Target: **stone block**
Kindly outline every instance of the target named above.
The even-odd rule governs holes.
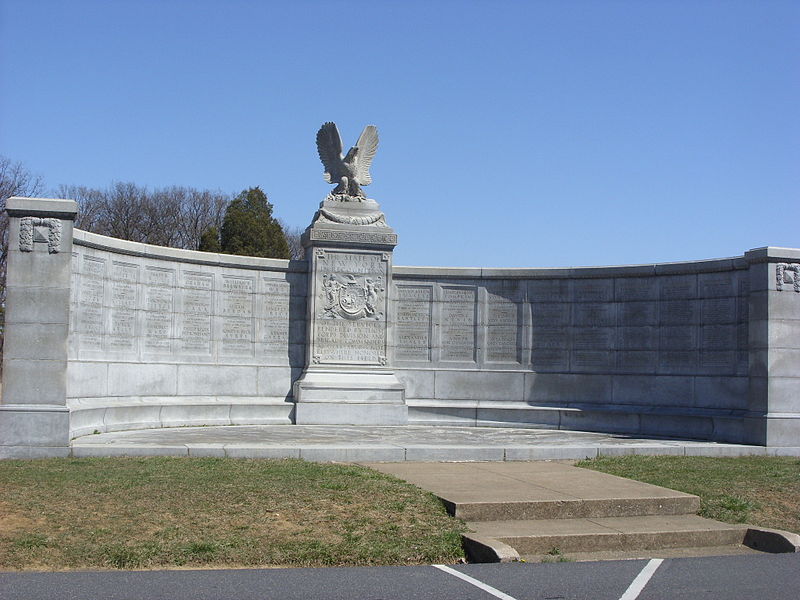
[[[769,322],[769,332],[768,347],[772,349],[800,349],[800,319],[788,320],[780,320],[774,319]],[[798,365],[798,374],[800,374],[800,365]]]
[[[617,325],[625,327],[633,327],[652,326],[657,325],[659,321],[658,314],[658,306],[657,302],[651,301],[631,301],[627,302],[619,303],[617,309]]]
[[[162,407],[160,404],[146,404],[140,403],[131,403],[111,405],[106,408],[104,416],[104,424],[107,431],[118,431],[136,429],[158,428],[162,426],[160,414]]]
[[[785,415],[767,416],[765,426],[765,444],[770,447],[789,446],[797,446],[800,439],[800,414],[794,413]]]
[[[300,448],[300,459],[316,462],[400,462],[405,460],[405,448],[388,446],[384,447],[375,446],[363,447],[310,446]]]
[[[566,404],[572,402],[593,402],[597,403],[610,402],[612,398],[612,375],[536,373],[525,373],[525,401],[531,404],[546,403]]]
[[[108,395],[108,363],[102,362],[92,362],[70,361],[67,366],[67,397],[71,398],[94,397],[102,397]]]
[[[635,412],[608,411],[586,409],[579,411],[566,411],[562,413],[560,427],[562,429],[569,429],[585,431],[620,433],[639,433],[642,428],[640,421],[641,416]]]
[[[621,350],[616,353],[617,357],[617,372],[622,374],[627,373],[631,374],[636,373],[655,373],[658,365],[658,353],[654,351],[634,350]]]
[[[435,398],[440,399],[488,400],[514,401],[523,399],[524,379],[524,373],[518,372],[438,371],[435,378]]]
[[[610,302],[588,302],[584,303],[575,303],[572,307],[572,325],[580,327],[613,327],[616,323],[616,314],[617,304]]]
[[[398,404],[380,404],[333,402],[298,402],[295,407],[295,421],[297,425],[330,424],[359,425],[406,425],[408,420],[408,406]]]
[[[258,396],[267,397],[289,398],[292,394],[292,387],[293,381],[301,374],[298,372],[293,373],[292,368],[283,367],[258,367]]]
[[[477,408],[460,406],[453,407],[441,406],[410,405],[408,408],[408,425],[430,425],[471,426],[475,426],[477,418]]]
[[[613,378],[613,386],[612,399],[615,404],[632,404],[656,406],[691,406],[693,402],[693,378],[688,376],[654,376],[618,375]]]
[[[36,287],[48,287],[60,289],[69,289],[71,276],[70,261],[71,257],[70,253],[49,254],[43,254],[39,252],[20,252],[12,246],[9,250],[9,258],[7,279],[9,287],[23,288]],[[13,239],[13,232],[10,232],[9,239]]]
[[[67,357],[67,324],[13,323],[8,323],[4,331],[4,359],[63,360]]]
[[[105,407],[100,408],[71,408],[69,417],[70,423],[70,438],[74,438],[97,433],[103,433],[107,431],[105,424]]]
[[[659,284],[659,298],[663,301],[679,299],[691,299],[697,297],[697,279],[696,275],[690,274],[667,275],[670,269],[665,269],[663,265],[656,265],[656,270],[661,272],[662,276],[658,278]]]
[[[711,439],[715,441],[733,443],[748,443],[746,436],[745,427],[742,417],[713,416],[713,425],[714,431]]]
[[[17,446],[22,447],[40,446],[49,447],[67,447],[69,439],[69,411],[65,405],[40,405],[0,404],[0,448]]]
[[[64,405],[66,401],[66,360],[46,360],[12,359],[4,360],[2,397],[5,404],[31,404]]]
[[[257,396],[257,367],[251,366],[210,365],[178,365],[178,395],[214,395]]]
[[[145,364],[123,363],[111,363],[108,367],[108,396],[154,396],[158,395],[173,396],[177,394],[177,382],[178,366],[171,364]]]
[[[248,445],[226,444],[225,447],[226,456],[230,458],[247,458],[270,459],[283,459],[285,458],[300,459],[300,448],[293,446],[260,446]]]
[[[405,397],[408,399],[416,398],[423,399],[431,399],[435,397],[434,386],[434,371],[430,370],[421,370],[399,369],[394,372],[397,377],[405,387]]]
[[[800,348],[795,348],[791,349],[785,348],[770,348],[768,356],[768,372],[770,377],[796,377],[800,376]]]
[[[487,426],[494,427],[519,427],[541,429],[559,429],[561,418],[561,411],[550,409],[539,409],[531,407],[521,408],[494,408],[489,406],[477,408],[477,415],[476,426],[483,427]]]
[[[161,427],[205,426],[230,425],[230,405],[225,403],[217,404],[192,402],[192,399],[181,399],[181,403],[167,404],[161,407],[159,415]]]
[[[251,403],[253,404],[230,404],[230,424],[235,425],[283,424],[288,425],[294,423],[294,403],[288,402],[272,404]]]
[[[747,377],[697,377],[694,379],[693,398],[692,405],[699,408],[709,408],[731,410],[746,410],[748,406],[748,399],[749,381]]]
[[[579,277],[573,281],[572,290],[572,298],[573,302],[609,302],[613,301],[614,295],[614,279],[606,279],[584,278],[580,275],[591,275],[586,270],[582,269],[579,271],[573,269],[573,274]]]
[[[417,462],[432,462],[445,461],[450,462],[479,461],[505,461],[504,447],[472,447],[420,445],[406,447],[406,460]]]
[[[68,446],[58,447],[36,446],[10,446],[0,445],[0,459],[31,459],[54,458],[65,458],[70,456],[71,450]]]
[[[658,280],[654,277],[621,277],[614,280],[614,297],[616,301],[623,302],[653,300],[657,300],[659,295]]]
[[[84,444],[86,445],[73,444],[72,451],[72,456],[76,458],[101,457],[137,457],[160,456],[189,456],[188,448],[184,445],[166,446],[156,445],[147,445],[141,444],[124,446],[126,445]]]
[[[641,418],[641,433],[651,435],[666,436],[691,439],[710,439],[714,430],[712,417],[704,415],[686,415],[654,414],[642,413]]]
[[[649,350],[653,351],[658,349],[659,337],[659,333],[658,328],[650,326],[623,326],[618,328],[618,334],[617,347],[621,350]]]
[[[5,323],[46,323],[69,324],[70,293],[69,288],[36,287],[9,287],[7,291],[6,302]]]
[[[514,446],[505,449],[505,460],[510,461],[528,461],[551,460],[579,460],[598,457],[598,448],[595,446]]]

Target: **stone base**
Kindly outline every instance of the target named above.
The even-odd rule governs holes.
[[[0,406],[0,458],[37,458],[69,455],[69,409],[61,405],[34,405],[8,404]]]
[[[408,420],[408,407],[404,405],[390,404],[311,402],[297,404],[295,410],[296,424],[316,425],[329,424],[352,425],[406,425]]]
[[[294,385],[295,411],[295,424],[304,424],[399,425],[407,423],[408,409],[405,403],[405,387],[391,371],[349,371],[315,369],[307,371]]]

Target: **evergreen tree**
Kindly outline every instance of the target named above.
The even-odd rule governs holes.
[[[206,252],[211,252],[218,253],[222,251],[222,248],[219,237],[219,231],[217,227],[211,226],[202,233],[198,246],[198,250]]]
[[[223,222],[220,234],[221,249],[223,253],[260,257],[290,259],[290,253],[287,241],[279,222],[272,216],[272,207],[263,191],[256,187],[241,192],[228,207]]]

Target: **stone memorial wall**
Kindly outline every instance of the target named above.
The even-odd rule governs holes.
[[[230,422],[290,423],[292,419],[291,381],[304,364],[306,275],[304,264],[296,265],[287,261],[227,256],[153,247],[76,231],[73,246],[68,347],[67,404],[83,415],[88,407],[105,410],[102,423],[93,418],[71,424],[74,435],[128,426],[139,427],[142,421],[124,422],[124,414],[109,420],[109,407],[121,407],[116,413],[143,414],[147,425],[205,424]]]
[[[73,230],[74,201],[12,198],[7,202],[10,219],[3,390],[0,406],[0,457],[66,455],[70,437],[112,430],[195,425],[285,423],[349,423],[540,427],[684,437],[785,447],[800,447],[800,249],[760,248],[731,259],[624,267],[553,269],[460,269],[392,266],[392,251],[398,236],[384,224],[363,232],[354,224],[331,222],[326,215],[354,222],[383,218],[376,204],[326,199],[306,237],[308,261],[248,258],[154,247]]]

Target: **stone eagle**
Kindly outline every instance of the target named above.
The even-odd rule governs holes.
[[[320,158],[325,168],[324,178],[329,183],[338,183],[337,187],[333,191],[333,195],[342,195],[358,198],[366,198],[360,187],[372,183],[369,168],[377,150],[379,140],[377,129],[374,125],[367,125],[362,132],[355,146],[351,147],[346,156],[342,156],[343,144],[337,126],[332,122],[325,122],[317,133],[317,147]]]

